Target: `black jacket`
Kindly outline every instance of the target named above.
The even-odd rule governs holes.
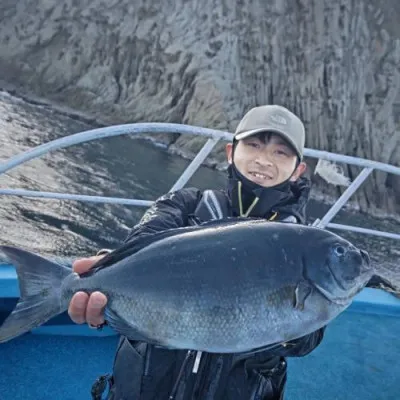
[[[116,354],[108,400],[143,400],[166,399],[183,400],[194,399],[237,400],[258,399],[269,400],[282,399],[286,380],[286,357],[298,357],[306,355],[319,345],[323,337],[324,328],[309,335],[271,349],[245,355],[201,354],[198,372],[192,373],[197,354],[179,350],[169,350],[121,338]],[[199,223],[215,218],[239,215],[235,191],[236,181],[231,179],[227,191],[209,191],[203,192],[194,188],[187,188],[160,197],[145,214],[139,224],[135,226],[127,237],[126,242],[133,242],[147,235],[160,231]],[[278,202],[269,204],[262,212],[258,209],[258,217],[282,221],[287,220],[305,223],[305,207],[309,193],[309,183],[305,178],[296,183],[285,186],[285,196],[277,195]],[[218,198],[218,206],[214,208],[215,202],[208,200]]]

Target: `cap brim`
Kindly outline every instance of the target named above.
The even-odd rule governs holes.
[[[302,157],[292,139],[283,131],[279,130],[275,128],[261,128],[252,130],[242,132],[234,136],[234,139],[239,140],[245,139],[258,133],[267,132],[275,133],[282,137],[291,145],[293,149],[300,158],[301,159],[303,158]]]

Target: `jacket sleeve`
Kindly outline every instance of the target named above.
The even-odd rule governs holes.
[[[321,342],[323,338],[326,326],[312,333],[302,337],[283,344],[278,347],[271,350],[271,354],[278,356],[285,357],[301,357],[306,355],[313,351]]]
[[[185,188],[180,190],[166,194],[157,199],[149,209],[145,213],[138,224],[133,227],[125,240],[125,243],[142,236],[169,229],[187,226],[189,215],[193,213],[201,197],[201,191],[195,188]]]

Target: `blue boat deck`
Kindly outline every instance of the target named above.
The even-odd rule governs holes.
[[[357,400],[398,400],[400,371],[398,361],[400,350],[400,318],[394,315],[366,313],[357,308],[352,308],[341,315],[327,328],[324,340],[316,350],[306,357],[289,359],[289,374],[286,400]],[[0,400],[43,400],[47,399],[68,400],[85,400],[90,399],[91,384],[100,374],[111,372],[113,359],[118,339],[115,335],[106,337],[60,335],[61,330],[58,326],[59,335],[44,335],[51,331],[35,330],[36,334],[29,333],[10,342],[1,345],[0,370]],[[65,333],[72,327],[66,326]],[[79,327],[82,334],[83,327]]]
[[[315,351],[303,358],[289,360],[288,400],[337,400],[399,400],[399,383],[400,371],[398,361],[400,353],[400,338],[398,334],[400,327],[400,318],[397,317],[348,311],[339,316],[327,329],[323,342]]]

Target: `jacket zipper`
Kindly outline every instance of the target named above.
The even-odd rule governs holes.
[[[144,376],[148,376],[150,368],[150,363],[151,357],[152,347],[147,345],[146,351],[145,362],[144,372]]]
[[[204,354],[203,352],[202,358],[200,362],[200,367],[198,371],[198,385],[194,385],[197,386],[197,388],[193,394],[193,399],[202,399],[205,383],[206,385],[208,374],[209,376],[210,355],[208,354]]]

